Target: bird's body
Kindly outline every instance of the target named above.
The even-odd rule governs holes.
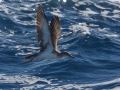
[[[47,59],[58,59],[57,54],[58,53],[48,52],[47,51],[42,53],[37,57],[44,60]]]
[[[25,59],[30,59],[32,60],[27,60],[24,62],[30,62],[36,59],[36,58],[41,59],[58,59],[66,57],[71,57],[73,58],[71,54],[67,52],[60,52],[57,48],[57,43],[58,39],[60,36],[60,30],[61,32],[60,26],[60,22],[58,16],[53,16],[52,20],[50,24],[49,25],[43,10],[41,6],[38,7],[37,16],[36,22],[37,24],[37,32],[38,42],[40,45],[40,52],[34,54],[30,54],[25,57]]]

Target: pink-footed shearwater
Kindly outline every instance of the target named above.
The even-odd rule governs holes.
[[[60,21],[58,16],[53,16],[52,20],[51,21],[49,25],[45,14],[43,10],[41,4],[38,8],[36,19],[37,29],[37,34],[38,42],[40,45],[40,50],[39,52],[34,54],[30,54],[25,57],[26,61],[25,59],[25,63],[33,61],[37,58],[42,59],[56,59],[65,58],[69,57],[74,58],[69,52],[61,52],[57,49],[57,45],[58,39],[60,36],[60,32],[61,30],[60,25]],[[30,60],[27,60],[28,59]]]

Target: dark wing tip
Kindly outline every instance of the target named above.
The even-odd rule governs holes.
[[[55,15],[53,17],[55,20],[59,21],[59,17]]]
[[[45,10],[43,10],[41,5],[39,5],[38,8],[36,17],[36,21],[37,27],[41,28],[43,23],[43,22],[46,18],[44,11]]]
[[[41,5],[39,7],[38,5],[37,16],[37,17],[43,15],[44,13],[44,12]]]
[[[60,28],[60,21],[58,16],[54,15],[52,20],[50,24],[51,28],[54,27],[55,29],[55,26],[59,26]]]
[[[38,37],[38,42],[40,43],[42,37],[41,30],[44,19],[45,19],[44,12],[41,5],[39,5],[38,8],[36,18],[37,31]]]
[[[41,5],[39,5],[38,8],[38,10],[43,10]]]

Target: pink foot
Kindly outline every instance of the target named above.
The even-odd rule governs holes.
[[[25,63],[26,63],[34,61],[36,58],[32,58],[31,60],[25,60],[24,64]]]

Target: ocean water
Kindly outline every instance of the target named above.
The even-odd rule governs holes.
[[[120,90],[120,4],[119,0],[59,0],[0,0],[0,90]],[[36,15],[37,7],[41,4],[44,10],[46,15],[49,22],[51,21],[53,15],[57,15],[60,19],[61,23],[61,36],[59,39],[58,46],[59,50],[64,51],[68,51],[76,58],[74,59],[69,58],[58,60],[36,60],[27,64],[23,64],[25,55],[32,53],[39,52],[39,45],[37,41],[36,32]]]

